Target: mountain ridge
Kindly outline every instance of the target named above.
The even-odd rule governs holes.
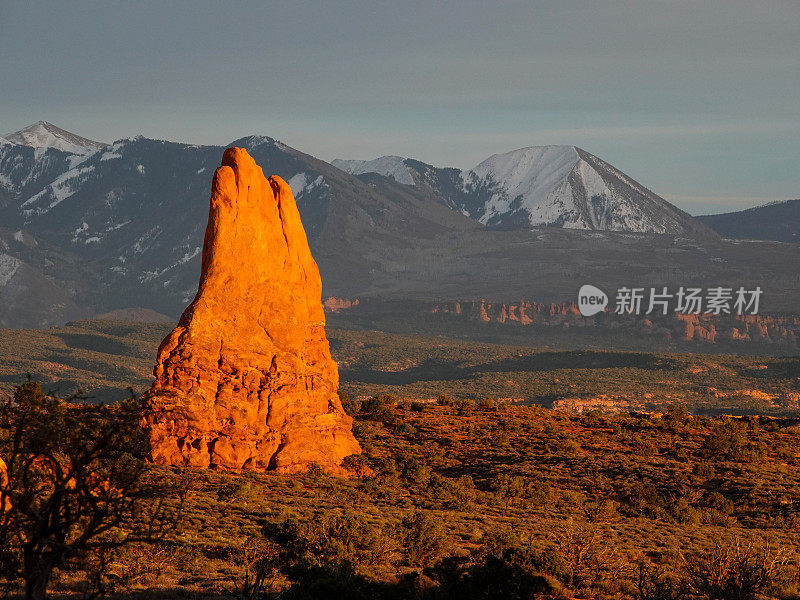
[[[464,189],[461,171],[403,159],[416,184],[411,186],[375,173],[352,174],[267,136],[246,136],[229,144],[246,148],[266,173],[279,175],[291,185],[311,248],[321,271],[325,296],[375,300],[363,305],[392,307],[384,301],[427,303],[485,298],[491,302],[512,302],[521,298],[549,303],[573,300],[579,280],[593,282],[608,290],[624,285],[699,284],[762,285],[765,305],[771,310],[795,310],[800,293],[792,274],[800,270],[800,254],[771,243],[728,243],[712,237],[521,226],[505,223],[489,228],[464,212],[481,198]],[[70,319],[77,307],[83,317],[137,307],[176,317],[196,293],[211,180],[226,146],[188,144],[138,137],[122,139],[89,155],[75,155],[49,147],[37,156],[34,148],[12,144],[0,146],[0,221],[8,232],[0,244],[0,251],[32,267],[25,277],[14,274],[14,304],[0,316],[0,325],[37,327]],[[24,298],[54,299],[51,304],[26,307]],[[58,289],[45,289],[47,280]]]
[[[488,226],[517,227],[557,227],[592,230],[664,233],[697,237],[716,237],[715,232],[603,160],[576,146],[566,145],[547,145],[526,147],[490,156],[471,169],[461,170],[437,167],[412,159],[392,155],[364,161],[335,159],[331,164],[357,176],[370,171],[392,178],[401,183],[429,188],[447,205]]]
[[[705,215],[698,217],[700,221],[708,225],[726,237],[736,239],[745,239],[768,240],[792,243],[800,243],[800,199],[788,199],[790,200],[776,201],[739,211],[734,211],[712,215]]]

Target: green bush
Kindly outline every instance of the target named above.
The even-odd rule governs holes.
[[[440,394],[436,400],[437,404],[441,406],[451,406],[456,402],[450,395]]]
[[[394,422],[396,417],[395,410],[397,403],[397,398],[390,394],[385,394],[378,396],[374,396],[361,403],[360,412],[363,419],[374,421],[379,421],[388,424]]]
[[[520,476],[512,476],[505,473],[501,473],[494,478],[491,482],[491,489],[499,500],[507,507],[514,502],[523,496],[525,489],[525,479]]]
[[[425,572],[434,581],[438,583],[438,587],[431,590],[430,597],[436,599],[481,600],[493,598],[508,600],[527,600],[553,595],[555,588],[549,579],[528,569],[508,558],[489,555],[476,564],[465,565],[452,558],[443,561]]]
[[[475,404],[472,400],[468,399],[459,399],[455,401],[456,412],[460,416],[467,416],[473,413],[475,408]]]
[[[450,544],[448,537],[443,524],[439,519],[427,513],[421,512],[416,512],[405,517],[402,522],[401,544],[405,554],[405,560],[409,565],[425,567],[430,565],[440,558]]]
[[[233,480],[222,483],[217,490],[217,500],[221,502],[234,502],[232,501],[247,502],[252,501],[256,496],[256,490],[252,483],[245,479],[238,478]]]
[[[477,409],[485,411],[491,411],[496,409],[497,405],[496,401],[489,397],[485,397],[480,400],[477,404]]]

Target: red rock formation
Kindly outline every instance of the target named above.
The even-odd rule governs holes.
[[[290,188],[280,177],[265,178],[262,171],[244,149],[230,147],[224,154],[221,167],[214,174],[198,293],[174,329],[161,344],[154,373],[156,379],[148,395],[149,412],[146,421],[150,434],[152,460],[159,464],[250,470],[274,469],[281,472],[303,471],[313,462],[332,472],[340,472],[341,459],[361,450],[351,431],[352,420],[344,413],[337,395],[338,370],[330,355],[321,300],[321,280]]]
[[[562,398],[553,402],[552,409],[570,413],[574,413],[579,414],[593,410],[598,410],[608,413],[617,413],[630,410],[632,406],[631,400],[624,398],[619,398],[603,394],[595,397],[585,398]]]
[[[345,298],[339,298],[331,296],[327,298],[323,301],[323,308],[325,312],[336,313],[359,305],[359,301],[357,298],[353,300]]]
[[[3,491],[9,487],[9,482],[7,466],[3,459],[0,457],[0,496],[3,496]],[[5,496],[0,504],[0,514],[4,513],[11,507],[10,500]]]
[[[755,315],[697,314],[670,313],[666,315],[617,315],[607,310],[603,320],[582,317],[574,302],[546,304],[524,301],[514,304],[492,303],[483,299],[436,304],[427,309],[431,314],[448,315],[466,320],[510,326],[523,326],[527,325],[595,327],[613,329],[628,328],[636,333],[659,337],[666,342],[676,339],[711,344],[766,344],[779,346],[782,352],[796,351],[800,343],[800,315],[783,316],[764,314]]]

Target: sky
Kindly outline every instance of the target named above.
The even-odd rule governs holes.
[[[224,144],[249,134],[265,134],[319,158],[372,158],[387,154],[409,156],[438,166],[473,167],[489,155],[531,145],[573,144],[595,154],[693,215],[722,212],[800,196],[800,0],[684,0],[505,2],[440,1],[268,2],[41,2],[0,0],[0,135],[43,119],[82,136],[106,142],[135,135],[203,144]]]

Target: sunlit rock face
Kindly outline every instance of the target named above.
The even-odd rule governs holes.
[[[158,464],[287,472],[305,471],[314,462],[331,472],[341,472],[342,458],[361,450],[351,431],[352,420],[344,412],[337,394],[338,369],[330,354],[321,299],[321,281],[290,187],[279,176],[265,178],[261,169],[243,148],[228,148],[214,176],[202,258],[202,270],[197,295],[159,349],[153,385],[147,397],[151,459]]]

